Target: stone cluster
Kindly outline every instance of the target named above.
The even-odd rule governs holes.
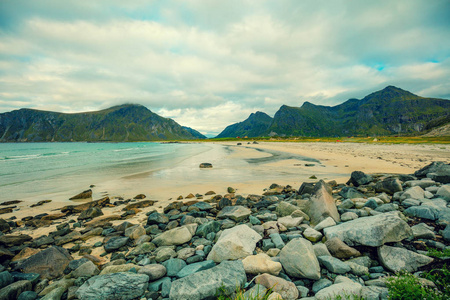
[[[450,172],[448,164],[435,162],[411,175],[365,174],[359,171],[353,172],[349,181],[344,185],[328,182],[304,183],[298,190],[288,186],[272,185],[261,195],[239,196],[232,187],[224,197],[209,191],[210,199],[197,194],[194,200],[176,201],[159,211],[152,208],[155,202],[140,195],[137,199],[113,202],[108,198],[62,208],[61,213],[40,215],[19,220],[0,220],[0,299],[212,299],[220,292],[231,295],[239,288],[244,289],[246,297],[262,295],[272,288],[270,299],[332,299],[353,294],[364,299],[387,299],[388,291],[383,278],[400,271],[417,272],[440,259],[428,257],[426,249],[448,249],[450,240]],[[57,223],[56,231],[36,238],[20,233],[25,229],[45,227]],[[102,209],[106,206],[124,206],[122,215],[103,215]],[[102,249],[100,256],[91,255],[92,247],[86,247],[86,240],[102,237],[93,247]],[[145,222],[140,222],[132,217],[142,209],[148,209]]]

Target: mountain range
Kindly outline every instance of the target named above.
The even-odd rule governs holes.
[[[171,119],[161,117],[143,106],[134,104],[125,104],[98,111],[71,114],[31,109],[22,109],[0,114],[0,142],[50,142],[57,141],[61,142],[74,141],[90,141],[94,142],[101,141],[126,142],[137,141],[171,140],[200,139],[207,138],[197,131],[188,127],[183,127]]]
[[[305,101],[301,107],[294,107],[283,105],[275,114],[273,118],[262,112],[252,113],[245,121],[229,125],[216,138],[235,137],[292,136],[323,137],[363,135],[421,134],[437,126],[444,125],[450,121],[450,100],[421,97],[409,92],[393,86],[389,86],[381,90],[373,93],[361,99],[350,99],[341,104],[332,107],[328,106],[315,105]]]

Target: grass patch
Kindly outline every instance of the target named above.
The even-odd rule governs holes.
[[[422,285],[419,278],[409,273],[405,272],[398,273],[397,275],[386,278],[386,284],[389,291],[389,299],[395,300],[418,299],[441,300],[450,299],[450,271],[445,264],[441,269],[436,269],[423,273],[422,277],[435,283],[436,288],[427,287]]]
[[[429,248],[428,251],[427,255],[432,257],[439,258],[446,257],[450,257],[450,249],[447,248],[443,250],[439,250],[431,248]]]

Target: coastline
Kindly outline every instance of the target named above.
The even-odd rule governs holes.
[[[217,194],[226,194],[229,186],[235,188],[239,194],[246,196],[250,194],[260,194],[273,183],[291,186],[297,190],[303,182],[314,182],[318,180],[335,180],[339,183],[345,183],[350,176],[351,172],[356,170],[371,174],[376,173],[410,174],[433,161],[450,161],[450,152],[447,145],[433,144],[419,145],[401,144],[330,143],[263,142],[237,145],[237,142],[212,142],[220,146],[226,153],[211,151],[188,158],[180,166],[170,169],[153,172],[152,177],[148,179],[148,174],[138,174],[102,183],[94,188],[94,200],[108,195],[113,201],[118,197],[129,199],[139,194],[145,194],[147,199],[156,200],[158,210],[181,196],[186,197],[189,193],[203,195],[209,191],[213,191]],[[19,220],[24,217],[45,213],[76,202],[62,199],[69,199],[66,194],[55,200],[49,195],[16,204],[20,209],[0,216],[5,219],[15,216]],[[47,198],[54,201],[31,209],[30,205]],[[198,165],[203,162],[213,162],[213,169],[199,169]],[[204,181],[190,181],[193,174],[199,178]],[[143,184],[142,178],[146,178],[151,184]],[[313,175],[318,179],[309,179]],[[301,160],[307,157],[307,161]]]

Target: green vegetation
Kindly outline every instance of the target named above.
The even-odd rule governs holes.
[[[447,248],[443,250],[439,250],[431,248],[429,248],[428,251],[427,255],[433,257],[439,258],[446,257],[450,257],[450,249]]]
[[[55,141],[62,142],[78,141],[99,142],[135,142],[140,141],[185,140],[199,139],[205,137],[193,129],[181,126],[173,120],[164,118],[152,112],[143,106],[130,104],[126,104],[95,112],[68,114],[28,109],[22,109],[6,113],[0,114],[0,141],[5,142],[51,142]]]
[[[410,299],[421,299],[442,300],[450,298],[450,271],[445,265],[440,269],[436,269],[423,273],[422,277],[435,283],[436,288],[432,288],[424,285],[416,276],[406,272],[401,272],[395,276],[387,277],[386,282],[389,292],[389,299],[397,300]]]
[[[442,99],[424,98],[395,87],[391,86],[371,94],[360,100],[352,99],[334,107],[315,105],[306,101],[301,107],[292,107],[284,105],[277,111],[270,123],[270,117],[262,113],[257,116],[253,114],[245,121],[228,126],[218,137],[232,137],[243,136],[254,137],[258,136],[303,137],[323,137],[366,136],[414,135],[427,132],[433,128],[447,124],[450,120],[450,101]]]
[[[229,294],[224,287],[220,287],[216,293],[216,299],[219,300],[267,300],[270,295],[272,294],[272,288],[267,290],[265,294],[261,296],[255,296],[245,297],[244,294],[245,293],[244,289],[243,289],[239,287],[236,288],[236,291],[233,296]]]

